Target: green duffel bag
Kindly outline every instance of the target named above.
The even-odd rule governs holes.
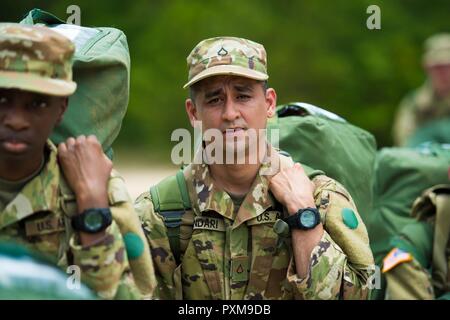
[[[435,185],[449,183],[450,155],[450,144],[425,143],[415,148],[382,148],[377,155],[375,169],[373,209],[368,219],[368,229],[370,241],[376,264],[381,267],[382,259],[388,254],[390,247],[390,239],[399,233],[405,226],[415,221],[410,212],[415,199],[419,197],[423,191]],[[374,292],[373,298],[382,299],[382,292]]]
[[[293,160],[322,171],[328,176],[343,184],[353,198],[363,221],[367,221],[367,216],[371,212],[372,194],[372,182],[374,163],[376,152],[376,141],[372,134],[347,122],[342,118],[328,111],[309,104],[296,102],[277,107],[277,115],[269,119],[268,126],[269,139],[274,143],[272,129],[279,129],[279,148],[289,153]]]
[[[57,267],[52,265],[41,256],[15,243],[0,243],[0,300],[75,300],[96,299],[94,293],[81,283],[76,284],[70,280],[71,274],[66,274]]]
[[[39,9],[32,9],[20,23],[30,25],[43,24],[64,35],[74,42],[76,49],[73,59],[73,77],[77,85],[76,92],[69,99],[69,106],[60,125],[56,128],[50,139],[57,144],[72,136],[95,134],[101,143],[106,154],[112,159],[112,145],[119,133],[123,119],[125,115],[129,99],[130,71],[130,56],[126,37],[122,31],[114,28],[89,28],[68,24],[51,14]]]
[[[414,147],[419,145],[424,142],[433,142],[437,143],[444,144],[450,143],[450,117],[445,118],[433,121],[417,129],[414,133],[406,142],[405,146],[410,147]]]

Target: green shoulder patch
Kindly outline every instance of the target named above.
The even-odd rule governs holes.
[[[355,229],[358,227],[359,223],[356,216],[354,212],[351,208],[343,208],[341,212],[343,221],[346,226],[351,229]]]
[[[123,238],[125,245],[127,254],[129,259],[132,260],[136,259],[140,257],[144,251],[144,244],[140,237],[135,233],[131,232],[127,232],[123,237]]]

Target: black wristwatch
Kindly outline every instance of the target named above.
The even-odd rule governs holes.
[[[96,233],[104,230],[111,225],[112,221],[112,216],[111,212],[109,208],[91,208],[87,209],[80,214],[73,216],[71,220],[73,230],[89,233]]]
[[[288,224],[291,229],[295,229],[308,230],[315,228],[320,222],[320,214],[316,208],[304,208],[306,209],[301,209],[297,211],[294,215],[289,216],[283,220]]]

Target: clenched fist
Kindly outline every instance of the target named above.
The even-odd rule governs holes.
[[[314,185],[307,176],[303,168],[299,163],[295,163],[293,167],[286,168],[270,178],[269,188],[277,200],[288,210],[289,214],[295,214],[299,209],[309,207],[315,208],[315,204],[313,195],[314,189]]]
[[[82,135],[77,138],[69,138],[58,146],[58,158],[64,174],[69,185],[76,195],[79,213],[89,208],[109,207],[108,199],[107,186],[112,168],[112,163],[104,154],[101,146],[96,137],[92,135],[87,137]]]

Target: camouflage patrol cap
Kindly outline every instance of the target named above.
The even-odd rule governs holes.
[[[70,40],[56,32],[46,27],[34,26],[28,26],[12,23],[0,23],[0,88],[13,88],[45,94],[59,96],[68,96],[74,93],[76,88],[76,83],[72,81],[72,64],[71,59],[75,49],[74,45]]]
[[[450,33],[440,33],[442,34],[437,34],[431,37],[426,40],[425,45],[424,64],[428,66],[436,65],[441,64],[450,64]]]
[[[187,58],[187,62],[189,70],[188,81],[183,88],[189,87],[193,84],[205,78],[217,75],[236,75],[257,80],[268,80],[267,69],[267,62],[266,51],[262,45],[246,39],[233,37],[216,37],[201,41],[191,52]]]

